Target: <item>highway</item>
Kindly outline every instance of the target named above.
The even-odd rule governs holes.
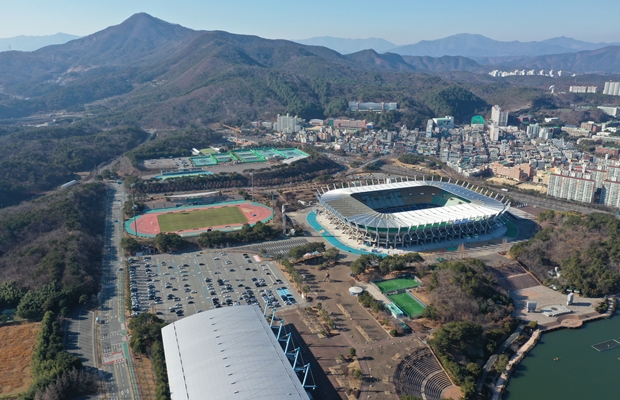
[[[107,399],[115,400],[139,398],[129,351],[124,308],[124,286],[122,264],[123,260],[120,242],[122,235],[122,208],[125,195],[122,186],[114,183],[109,185],[105,238],[105,251],[102,278],[102,290],[99,295],[99,310],[98,314],[99,322],[95,324],[95,333],[99,374],[104,383],[103,388]]]

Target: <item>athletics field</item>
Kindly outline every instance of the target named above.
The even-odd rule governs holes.
[[[232,231],[239,230],[246,223],[253,225],[259,221],[264,222],[270,221],[274,214],[271,209],[261,204],[244,201],[238,201],[201,206],[189,206],[173,208],[151,210],[144,214],[131,219],[125,222],[125,229],[130,233],[145,237],[153,237],[162,232],[173,232],[185,236],[194,236],[211,230]]]

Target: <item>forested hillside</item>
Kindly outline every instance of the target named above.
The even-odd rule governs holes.
[[[448,65],[461,65],[462,61],[415,59],[415,67],[396,54],[379,54],[367,51],[345,56],[323,47],[303,45],[283,40],[267,40],[255,36],[237,35],[219,31],[192,31],[143,14],[136,14],[121,24],[67,44],[48,47],[32,53],[11,52],[0,54],[0,83],[5,93],[13,96],[0,99],[0,119],[23,117],[38,112],[64,109],[84,110],[86,104],[93,119],[107,126],[129,122],[150,128],[185,127],[206,127],[215,121],[236,124],[258,119],[274,119],[277,113],[290,113],[307,119],[339,116],[346,111],[347,101],[399,102],[396,118],[411,127],[438,112],[427,104],[425,95],[432,92],[439,97],[448,94],[437,90],[452,86],[447,80],[417,72],[427,68],[450,69]],[[465,111],[458,119],[468,117]]]
[[[499,287],[482,261],[474,259],[461,261],[440,263],[431,275],[430,296],[432,306],[426,307],[423,316],[441,322],[441,326],[429,341],[442,363],[456,384],[460,385],[464,399],[473,399],[475,395],[475,383],[481,372],[483,365],[496,348],[518,325],[516,320],[510,316],[513,309],[512,301],[506,292]]]
[[[106,194],[106,185],[99,183],[70,188],[15,207],[0,210],[0,308],[17,307],[18,315],[25,318],[40,318],[48,310],[57,312],[77,304],[82,295],[87,299],[97,291],[101,270]]]
[[[594,297],[617,293],[620,288],[620,221],[612,214],[595,213],[584,215],[574,212],[561,213],[550,210],[542,213],[538,216],[542,229],[531,239],[526,242],[517,244],[511,248],[511,254],[526,266],[543,283],[555,284],[560,290],[564,288],[579,289],[585,296]],[[555,267],[559,268],[560,275],[555,274]]]
[[[76,172],[89,171],[100,163],[111,159],[136,146],[147,137],[147,133],[137,128],[131,127],[119,128],[103,131],[90,125],[77,123],[65,126],[34,128],[0,127],[0,189],[0,202],[3,206],[12,205],[54,188],[74,178]]]

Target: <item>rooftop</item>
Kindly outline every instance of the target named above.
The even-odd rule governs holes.
[[[302,386],[290,363],[259,308],[249,305],[214,309],[184,318],[163,328],[162,333],[172,400],[204,399],[215,400],[228,400],[263,399],[268,400],[289,399],[309,400],[309,396]]]
[[[427,181],[417,180],[373,185],[342,188],[332,190],[320,195],[321,201],[350,222],[365,226],[371,226],[379,228],[399,228],[413,226],[423,226],[459,220],[473,220],[485,218],[496,215],[506,210],[507,206],[497,200],[452,183],[436,181]],[[369,193],[376,191],[404,189],[421,186],[433,186],[468,200],[469,203],[411,211],[406,211],[390,213],[382,213],[374,210],[351,196],[356,193]]]

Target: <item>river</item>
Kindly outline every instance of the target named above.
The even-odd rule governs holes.
[[[601,352],[594,349],[591,345],[613,339],[620,341],[620,316],[616,315],[608,320],[600,320],[585,324],[580,329],[564,329],[542,335],[539,342],[517,367],[510,379],[503,400],[525,400],[542,399],[546,400],[589,399],[607,399],[620,398],[620,383],[618,379],[620,371],[620,346]]]

